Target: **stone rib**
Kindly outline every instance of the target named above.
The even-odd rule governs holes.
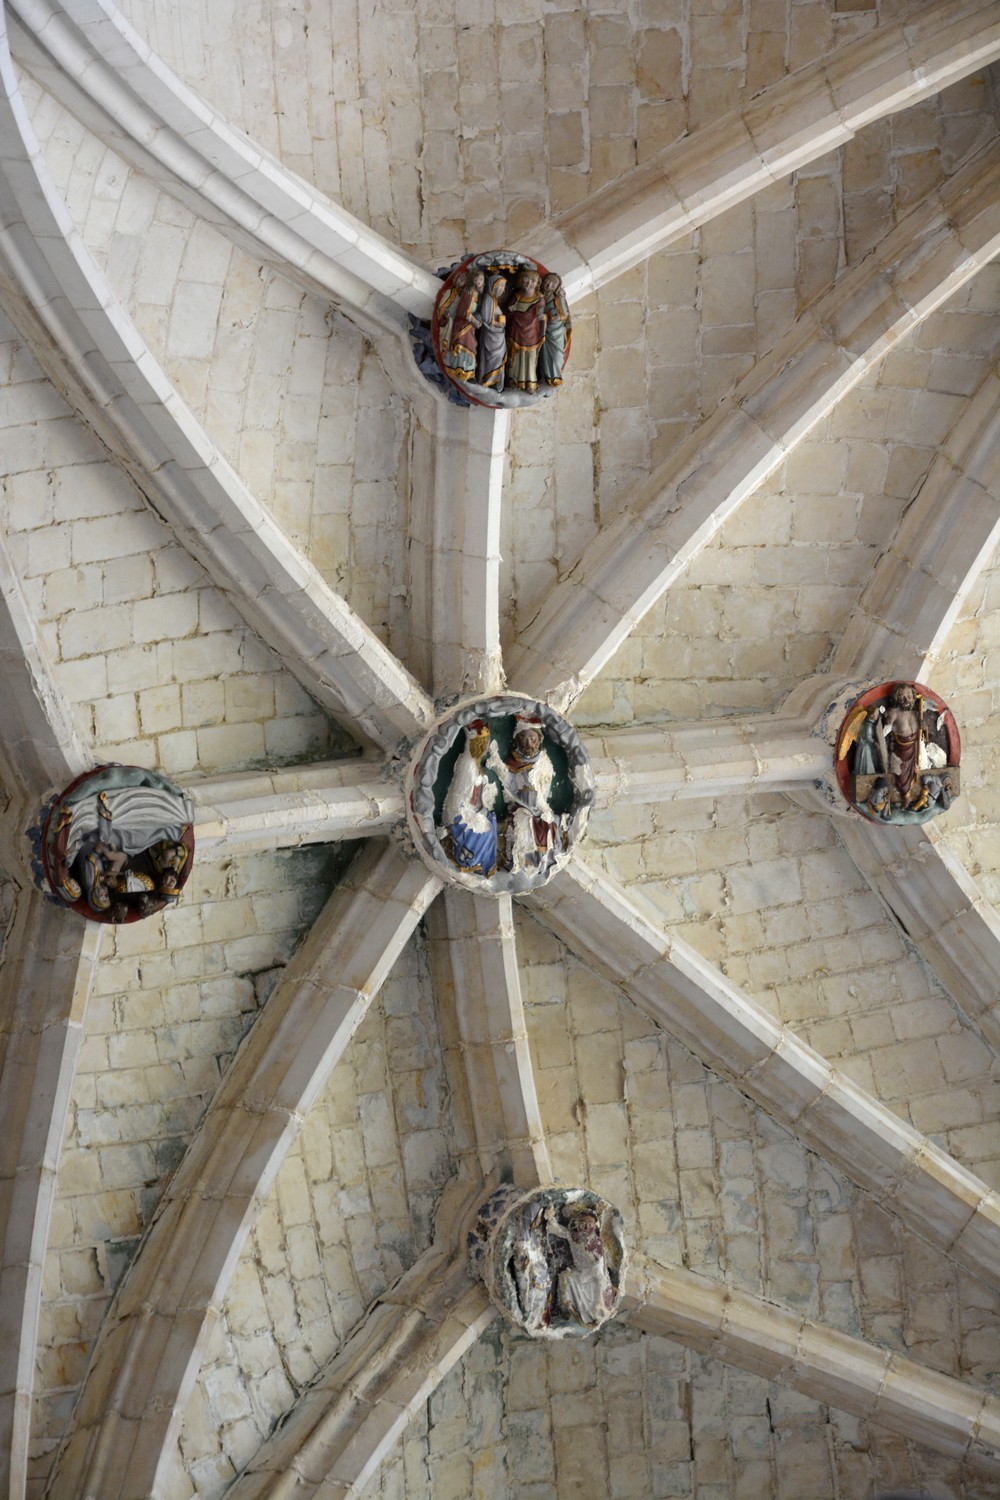
[[[464,410],[450,403],[435,403],[432,410],[433,433],[419,428],[414,438],[410,543],[411,598],[425,601],[423,612],[414,616],[411,629],[420,672],[436,698],[494,693],[503,689],[504,679],[500,653],[499,618],[500,523],[503,475],[510,418],[508,411]]]
[[[433,1248],[387,1293],[381,1297],[349,1340],[306,1391],[227,1493],[227,1500],[288,1500],[322,1495],[325,1500],[356,1495],[400,1439],[407,1423],[498,1314],[480,1284],[471,1282],[464,1255],[442,1263],[441,1253]]]
[[[884,25],[843,47],[833,55],[773,83],[742,110],[679,141],[556,218],[550,228],[522,246],[563,275],[570,301],[602,286],[732,206],[849,141],[864,125],[909,107],[1000,57],[1000,19],[990,0],[952,0],[896,25]]]
[[[886,677],[926,680],[965,601],[1000,540],[1000,381],[991,370],[937,454],[919,492],[908,507],[890,547],[881,556],[840,643],[831,670],[834,675],[877,681]]]
[[[166,191],[178,197],[204,220],[235,236],[253,254],[277,266],[312,293],[329,299],[368,333],[405,333],[408,313],[428,318],[440,281],[435,275],[334,203],[227,122],[208,103],[170,71],[107,0],[12,0],[12,43],[18,59],[59,102]]]
[[[104,929],[52,905],[26,881],[27,842],[22,835],[48,791],[61,788],[92,762],[52,671],[9,555],[6,536],[0,530],[0,763],[11,800],[2,824],[8,845],[4,863],[20,886],[4,941],[0,983],[0,1493],[22,1495],[26,1480],[44,1263],[56,1186],[57,1171],[83,1033],[84,1017]]]
[[[918,206],[865,260],[800,317],[788,335],[738,383],[732,396],[641,487],[628,506],[594,537],[568,575],[552,589],[533,619],[521,631],[507,657],[508,675],[522,690],[545,698],[564,713],[701,549],[822,417],[832,410],[878,360],[1000,251],[1000,147],[992,145]]]
[[[525,1189],[552,1183],[553,1177],[538,1102],[522,999],[510,896],[480,897],[456,888],[447,889],[444,901],[448,957],[451,969],[457,1039],[466,1078],[482,1173],[488,1181],[503,1175]]]
[[[1000,973],[1000,918],[963,867],[934,837],[931,826],[896,825],[883,829],[859,817],[836,819],[835,828],[857,866],[943,987],[994,1048],[1000,1052],[1000,997],[997,978]]]
[[[57,1458],[49,1491],[54,1500],[70,1500],[85,1491],[109,1500],[147,1500],[160,1494],[186,1404],[238,1258],[280,1167],[308,1112],[441,883],[421,866],[392,850],[370,845],[332,898],[246,1038],[168,1188],[140,1250],[107,1315],[64,1445]]]
[[[802,1042],[683,941],[659,928],[612,882],[576,860],[543,889],[531,895],[530,904],[547,926],[587,964],[618,986],[635,1004],[712,1068],[731,1081],[807,1145],[831,1162],[923,1237],[992,1285],[1000,1284],[1000,1196]]]
[[[594,773],[598,806],[707,798],[788,790],[815,781],[830,770],[830,747],[799,720],[762,716],[687,724],[670,722],[650,728],[619,728],[594,731],[583,740]]]
[[[319,703],[389,751],[430,722],[432,706],[397,660],[289,541],[235,473],[183,403],[110,290],[77,233],[47,171],[21,101],[9,54],[0,48],[0,135],[0,271],[8,282],[8,312],[50,378],[105,443],[183,544]]]
[[[60,1156],[83,1034],[84,1018],[105,928],[48,904],[41,893],[29,887],[20,892],[5,943],[0,982],[0,1493],[21,1496],[25,1494],[43,1274]]]
[[[838,1408],[958,1460],[972,1473],[1000,1475],[1000,1398],[862,1340],[816,1324],[770,1302],[681,1269],[667,1268],[642,1258],[629,1267],[624,1308],[627,1320],[647,1333],[673,1338],[705,1355],[789,1387],[814,1400]]]
[[[215,859],[238,853],[384,835],[404,820],[403,796],[397,784],[387,778],[388,766],[371,760],[353,759],[266,772],[250,772],[210,777],[185,783],[195,805],[195,836],[199,857]]]

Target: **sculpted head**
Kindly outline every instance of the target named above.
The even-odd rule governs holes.
[[[514,748],[523,756],[528,757],[534,756],[541,750],[544,738],[542,730],[536,726],[530,725],[521,725],[516,730],[513,737]]]
[[[592,1212],[585,1212],[575,1215],[572,1219],[569,1226],[569,1231],[572,1239],[577,1242],[584,1242],[600,1232],[597,1218]]]

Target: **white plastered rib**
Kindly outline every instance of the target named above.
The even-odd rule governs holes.
[[[271,771],[256,771],[206,777],[185,783],[195,806],[195,835],[199,858],[216,859],[240,853],[384,835],[404,821],[403,795],[396,779],[390,779],[386,764],[364,758],[312,764]]]
[[[0,268],[6,279],[6,308],[47,374],[103,440],[151,504],[247,620],[274,649],[318,703],[390,752],[431,721],[432,705],[404,668],[286,537],[265,508],[258,503],[187,408],[119,304],[79,236],[51,180],[20,99],[10,58],[0,39]]]
[[[823,777],[830,765],[830,747],[801,720],[773,715],[690,722],[673,721],[651,727],[630,727],[593,730],[583,738],[595,779],[597,804],[610,807],[631,803],[652,804],[664,801],[748,795],[799,788]]]
[[[41,893],[28,886],[20,891],[5,940],[0,978],[0,1304],[3,1335],[0,1339],[0,1494],[22,1496],[26,1485],[43,1275],[61,1150],[68,1118],[87,1005],[105,928],[49,904]]]
[[[436,1387],[498,1315],[481,1284],[471,1282],[465,1254],[444,1259],[440,1251],[432,1247],[392,1290],[381,1297],[339,1353],[319,1374],[227,1493],[227,1500],[304,1500],[315,1495],[331,1500],[357,1495],[401,1438],[409,1419],[428,1401]]]
[[[993,144],[929,196],[889,234],[871,254],[798,318],[790,332],[737,384],[731,399],[690,435],[587,546],[570,572],[553,588],[506,654],[508,674],[520,687],[566,711],[643,618],[725,523],[824,415],[831,411],[880,359],[1000,251],[1000,146]]]
[[[367,333],[405,334],[408,313],[428,318],[441,281],[417,262],[333,202],[230,124],[190,87],[172,73],[107,0],[8,0],[14,53],[48,91],[130,161],[210,223],[233,234],[255,254],[276,265],[311,292],[329,298]]]
[[[929,7],[913,18],[877,28],[817,62],[771,84],[738,112],[693,133],[584,199],[524,244],[544,264],[562,274],[571,301],[609,282],[729,208],[843,145],[867,124],[910,107],[1000,57],[1000,17],[990,0],[952,0]]]
[[[1000,1283],[1000,1196],[870,1094],[841,1073],[683,941],[658,927],[623,890],[577,858],[546,887],[530,896],[530,904],[544,922],[583,961],[610,980],[667,1031],[870,1194],[916,1232],[994,1286]]]
[[[995,553],[1000,536],[1000,378],[990,370],[935,455],[919,491],[908,506],[890,546],[879,557],[871,577],[841,639],[831,669],[832,675],[876,681],[888,674],[901,679],[925,681],[939,657],[948,634],[973,586]]]
[[[0,1319],[0,1494],[22,1495],[26,1482],[43,1272],[58,1170],[91,985],[104,929],[50,904],[28,881],[25,830],[48,793],[64,786],[92,763],[83,738],[56,682],[9,555],[6,537],[0,532],[0,762],[9,802],[2,825],[7,846],[3,861],[16,891],[0,962]]]
[[[836,820],[836,830],[855,863],[938,980],[967,1017],[994,1049],[1000,1052],[1000,994],[997,987],[1000,970],[1000,918],[959,861],[939,841],[933,826],[893,825],[882,828],[860,817]]]
[[[508,1177],[523,1188],[552,1184],[553,1178],[538,1102],[522,998],[511,897],[478,897],[464,890],[449,888],[444,899],[447,946],[457,1037],[473,1118],[481,1172],[489,1182]]]
[[[467,411],[450,402],[427,404],[427,427],[416,424],[411,447],[411,535],[409,553],[412,598],[416,603],[410,631],[416,667],[436,698],[500,692],[504,684],[499,632],[500,517],[510,412],[475,408]]]
[[[307,1114],[441,883],[415,862],[372,842],[331,899],[246,1038],[161,1201],[155,1219],[107,1315],[50,1485],[52,1500],[73,1500],[82,1492],[100,1494],[103,1500],[146,1500],[161,1493],[187,1401],[239,1256],[279,1169]]]
[[[646,1332],[674,1339],[701,1353],[785,1386],[958,1460],[973,1474],[1000,1474],[1000,1398],[858,1338],[816,1324],[778,1305],[680,1268],[666,1268],[640,1256],[629,1267],[623,1306],[627,1321]]]

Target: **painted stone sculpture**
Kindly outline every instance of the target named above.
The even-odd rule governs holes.
[[[37,829],[28,832],[38,852],[44,884],[63,902],[91,920],[122,923],[152,915],[177,900],[190,872],[194,852],[193,809],[189,796],[158,773],[136,767],[103,766],[79,778],[54,799],[44,812]]]
[[[464,704],[441,720],[419,747],[407,781],[407,816],[419,851],[436,872],[479,893],[525,890],[546,882],[564,862],[585,828],[593,798],[593,781],[584,749],[572,728],[546,704],[514,695],[500,695]]]
[[[841,790],[854,808],[871,821],[889,823],[923,823],[946,810],[959,793],[960,740],[953,716],[940,696],[920,684],[905,682],[885,682],[867,691],[851,705],[838,736],[835,767]]]
[[[509,1184],[498,1188],[482,1206],[468,1241],[472,1271],[482,1279],[495,1305],[515,1326],[536,1337],[555,1339],[588,1336],[614,1316],[618,1308],[626,1256],[621,1215],[607,1201],[586,1189],[548,1188],[525,1192]]]
[[[472,257],[451,271],[437,300],[431,326],[432,339],[439,366],[450,382],[471,402],[496,407],[530,405],[562,384],[571,341],[571,317],[560,277],[528,257],[503,250]]]

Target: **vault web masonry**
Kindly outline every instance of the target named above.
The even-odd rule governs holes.
[[[0,238],[3,308],[41,372],[26,450],[57,480],[66,424],[91,431],[128,502],[94,522],[48,477],[27,504],[14,487],[0,541],[0,728],[12,848],[44,795],[119,753],[97,742],[109,723],[166,713],[155,694],[209,703],[243,661],[194,677],[210,622],[228,618],[281,682],[262,718],[303,690],[365,748],[356,759],[291,763],[253,752],[212,762],[210,726],[164,732],[202,744],[197,766],[167,767],[193,805],[199,862],[178,909],[118,932],[53,909],[24,882],[4,953],[0,1018],[0,1295],[14,1333],[0,1348],[0,1487],[14,1499],[176,1500],[365,1494],[407,1479],[396,1459],[501,1316],[533,1335],[593,1333],[593,1368],[625,1371],[603,1406],[592,1381],[586,1423],[550,1443],[563,1468],[645,1382],[636,1351],[667,1347],[703,1367],[751,1393],[792,1391],[826,1417],[804,1442],[767,1428],[767,1451],[832,1457],[815,1490],[886,1476],[961,1500],[1000,1493],[1000,1410],[973,1330],[940,1340],[903,1271],[931,1268],[936,1301],[994,1328],[1000,1224],[993,1158],[931,1103],[971,1099],[999,1038],[1000,922],[940,828],[881,816],[872,771],[848,766],[859,814],[838,791],[832,750],[848,706],[879,685],[939,683],[966,729],[971,676],[944,679],[951,633],[1000,536],[1000,383],[983,353],[956,393],[949,318],[983,323],[1000,236],[1000,157],[982,107],[943,110],[932,95],[980,79],[1000,50],[996,6],[954,0],[905,15],[835,11],[844,44],[795,53],[818,11],[800,5],[779,68],[732,112],[717,112],[535,225],[522,251],[504,226],[420,253],[431,266],[465,243],[513,243],[512,265],[535,264],[512,394],[557,378],[569,346],[569,304],[540,327],[543,272],[573,304],[574,374],[533,411],[451,406],[414,371],[409,332],[455,289],[250,140],[176,77],[105,0],[9,0],[4,9]],[[172,337],[203,338],[208,319],[145,311],[116,234],[151,182],[158,202],[138,240],[190,233],[199,307],[248,297],[229,334],[314,322],[336,350],[372,340],[383,386],[350,376],[331,411],[363,392],[344,467],[403,412],[406,494],[383,528],[398,531],[408,627],[393,635],[374,595],[330,584],[329,562],[277,507],[277,488],[215,425],[233,401],[200,401],[196,371],[217,372],[220,350],[177,353]],[[121,1194],[147,1192],[142,1139],[85,1148],[81,1128],[120,1128],[163,1099],[136,1067],[92,1071],[97,1049],[145,1056],[135,1035],[100,1031],[110,973],[184,971],[215,1002],[243,955],[226,924],[243,900],[256,921],[280,902],[235,893],[260,854],[342,841],[363,844],[296,951],[267,956],[278,978],[229,1064],[186,1125],[177,1169],[154,1180],[152,1219],[127,1223],[137,1251],[119,1285],[50,1298],[51,1267],[100,1263],[96,1191],[70,1189],[120,1146]],[[870,560],[842,584],[829,660],[797,663],[766,713],[751,694],[708,711],[656,662],[695,643],[697,622],[666,640],[665,600],[689,600],[684,581],[729,549],[745,502],[796,505],[778,476],[833,471],[844,448],[864,473],[863,525],[828,565]],[[176,676],[111,695],[132,639],[100,605],[80,610],[96,523],[110,539],[135,533],[160,592],[128,600]],[[847,175],[835,235],[820,212],[832,155],[930,121],[939,144],[865,160],[892,198],[893,226],[857,255]],[[958,765],[920,767],[903,703],[863,753],[918,818],[916,781]],[[446,337],[453,370],[499,384],[497,317],[511,311],[491,260],[463,321],[489,314],[494,340]],[[308,1177],[317,1137],[342,1137],[376,1112],[392,1150],[348,1184],[342,1164]],[[696,311],[704,411],[655,358],[660,317]],[[652,1443],[594,1463],[602,1493],[648,1493],[666,1463]],[[877,478],[876,456],[905,429],[912,449],[933,445],[907,505]],[[798,964],[796,988],[761,983],[734,935],[758,920],[773,932],[767,962]],[[632,56],[629,21],[587,17],[594,70]],[[699,295],[629,301],[629,279],[685,278],[698,232]],[[800,645],[819,589],[803,575],[794,624],[769,619],[767,649]],[[350,1217],[393,1242],[382,1263],[321,1236]],[[112,143],[92,226],[73,224],[96,139]],[[355,1320],[338,1329],[316,1288],[338,1295],[378,1262]],[[270,1297],[316,1296],[297,1336],[252,1280],[280,1261]],[[91,1121],[85,1096],[132,1073],[147,1093]],[[441,1040],[431,1068],[413,1069],[417,1015],[425,985]],[[66,1388],[52,1378],[83,1305],[94,1334]],[[591,127],[599,151],[641,139],[637,119],[602,143],[596,103],[612,118],[620,83],[600,83]],[[825,236],[802,240],[798,282],[775,284],[808,205]],[[64,519],[76,527],[72,567],[34,573]],[[815,1252],[770,1253],[784,1215],[814,1231]],[[968,735],[959,808],[990,806]],[[941,1059],[938,1091],[907,1088],[913,1048]],[[653,461],[643,437],[665,414],[688,432]],[[447,1102],[446,1151],[419,1127],[436,1089]],[[259,1396],[273,1370],[300,1369],[307,1332],[318,1341],[310,1372]],[[801,1167],[813,1227],[771,1159]],[[70,172],[51,124],[75,141],[66,107],[87,122]],[[361,476],[354,543],[383,493]],[[754,1469],[760,1500],[788,1500],[788,1479]],[[260,1303],[268,1325],[240,1344],[237,1311]],[[653,1434],[662,1412],[631,1405],[623,1431]],[[480,1218],[493,1259],[469,1266],[467,1233]],[[650,357],[656,395],[629,406],[634,375]],[[784,941],[820,885],[808,945]],[[409,1214],[416,1180],[433,1205],[421,1240]],[[560,13],[559,67],[569,67],[577,15]],[[749,199],[755,243],[727,251]],[[677,1409],[684,1454],[710,1440]],[[720,287],[733,293],[737,322],[711,322]],[[859,1004],[831,956],[851,946]],[[663,35],[642,40],[643,76],[659,67]],[[258,1336],[276,1351],[262,1379],[250,1376]],[[809,531],[846,507],[820,491]],[[762,279],[745,311],[740,278],[752,258]],[[50,613],[71,571],[74,617]],[[864,421],[885,400],[894,416],[874,437]],[[302,379],[314,378],[317,340],[302,339]],[[146,1046],[168,1047],[170,1027],[150,1022]],[[770,567],[772,538],[757,529],[752,550]],[[900,1291],[887,1313],[877,1291],[892,1276]],[[800,1007],[811,979],[828,1012]],[[229,973],[199,970],[215,947]],[[233,385],[262,391],[237,361]],[[670,841],[670,819],[702,831]],[[688,848],[719,869],[683,866]],[[825,842],[801,854],[803,826]],[[382,1206],[401,1184],[398,1221]],[[732,29],[713,18],[711,48]]]

